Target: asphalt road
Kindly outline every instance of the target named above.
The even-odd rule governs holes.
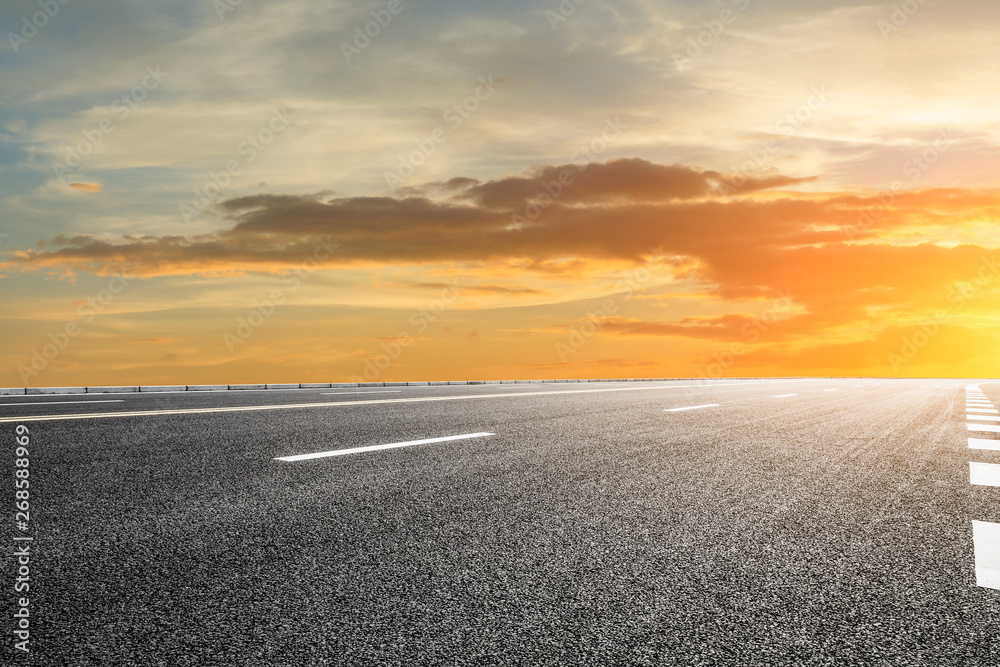
[[[1000,451],[969,449],[968,438],[1000,439],[1000,433],[967,431],[966,385],[978,383],[989,402],[1000,403],[1000,385],[982,381],[802,380],[793,381],[475,386],[123,395],[0,397],[0,429],[11,474],[16,426],[30,429],[31,523],[25,534],[12,525],[9,536],[31,535],[30,657],[14,650],[10,631],[1,654],[10,665],[616,665],[1000,665],[1000,591],[977,585],[972,521],[1000,522],[1000,488],[970,484],[970,462],[1000,463]],[[472,437],[289,461],[277,458],[464,435]],[[3,548],[7,619],[16,613],[12,548]]]

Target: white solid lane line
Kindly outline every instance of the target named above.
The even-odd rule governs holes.
[[[493,398],[522,398],[551,395],[568,396],[575,394],[585,394],[636,391],[670,390],[728,386],[740,386],[767,383],[779,383],[804,382],[809,380],[774,380],[741,382],[723,383],[707,385],[680,385],[627,387],[596,389],[550,391],[526,393],[472,394],[466,395],[381,399],[311,403],[178,409],[174,410],[156,410],[103,413],[23,416],[15,417],[0,417],[0,423],[13,422],[43,421],[165,415],[221,413],[230,412],[318,408],[338,408],[362,405],[383,405],[419,402],[473,400]]]
[[[663,410],[666,412],[678,412],[692,410],[702,409],[714,407],[720,407],[720,404],[708,404],[706,405],[692,406],[668,409]]]
[[[124,399],[116,399],[114,400],[98,400],[76,401],[58,401],[36,402],[12,403],[8,403],[0,404],[0,407],[18,406],[27,405],[25,406],[48,405],[79,404],[98,403],[124,402]]]
[[[989,416],[985,415],[980,415],[968,414],[967,419],[975,420],[996,421],[1000,421],[1000,417]]]
[[[405,447],[411,446],[490,436],[495,435],[494,433],[481,432],[477,433],[417,440],[380,445],[334,450],[316,453],[281,457],[275,457],[275,460],[291,462],[346,455],[358,453]]]
[[[1000,433],[1000,426],[996,425],[988,424],[968,423],[966,428],[970,431],[974,431],[993,432]]]
[[[970,481],[972,485],[995,486],[1000,486],[1000,465],[974,462],[970,462]]]
[[[779,395],[772,397],[775,398],[781,398],[797,396],[800,394],[785,394],[783,395]]]
[[[401,393],[401,390],[376,390],[372,391],[362,391],[340,392],[325,392],[319,395],[336,395],[359,394],[365,394],[388,393]]]
[[[1000,440],[995,439],[968,438],[968,445],[970,449],[978,449],[1000,451]]]
[[[975,549],[975,558],[977,582],[977,586],[994,589],[1000,589],[1000,524],[977,521],[973,521],[973,534]]]

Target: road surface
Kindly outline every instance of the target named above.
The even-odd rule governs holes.
[[[16,427],[29,430],[31,523],[22,531],[13,523],[9,538],[30,537],[30,658],[12,647],[17,638],[9,632],[4,657],[12,665],[679,665],[1000,665],[1000,590],[990,587],[1000,563],[994,527],[1000,519],[999,454],[988,441],[1000,442],[1000,383],[970,380],[808,380],[449,386],[202,393],[0,397],[0,426],[13,479]],[[17,613],[13,548],[4,549],[8,618]]]

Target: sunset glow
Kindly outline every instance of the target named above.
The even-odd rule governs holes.
[[[32,386],[638,377],[797,376],[983,377],[1000,373],[998,296],[1000,96],[992,6],[977,1],[917,4],[696,2],[464,3],[403,1],[386,3],[197,3],[69,5],[29,38],[15,31],[34,4],[5,6],[2,24],[14,32],[2,61],[0,284],[4,334],[0,387]]]

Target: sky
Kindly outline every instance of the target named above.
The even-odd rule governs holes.
[[[377,2],[221,0],[125,1],[9,0],[0,10],[0,387],[584,378],[800,376],[983,377],[1000,374],[998,306],[1000,53],[993,5],[983,0],[860,2],[579,0],[513,1],[386,0]]]

